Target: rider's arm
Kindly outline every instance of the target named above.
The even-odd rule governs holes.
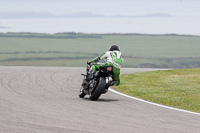
[[[97,62],[100,60],[107,58],[106,57],[106,53],[102,54],[102,55],[97,57],[90,61],[90,63]]]
[[[104,59],[106,59],[108,57],[109,53],[107,52],[103,54],[104,55],[99,56],[101,60]]]

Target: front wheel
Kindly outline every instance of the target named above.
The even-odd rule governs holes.
[[[104,77],[100,77],[99,80],[99,82],[95,90],[91,95],[89,98],[92,100],[97,100],[100,96],[104,90],[106,85],[106,79]]]
[[[81,85],[79,96],[80,98],[84,98],[86,94],[84,93],[84,89]]]

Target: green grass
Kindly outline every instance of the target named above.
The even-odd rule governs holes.
[[[139,73],[135,73],[131,74],[121,75],[121,84],[118,86],[113,88],[116,89],[116,90],[129,95],[149,101],[161,104],[178,108],[192,111],[196,112],[200,112],[200,69],[177,69],[173,70],[166,70],[149,72]]]
[[[0,33],[0,65],[10,65],[12,60],[12,65],[22,65],[28,61],[51,60],[53,61],[57,59],[62,60],[70,59],[80,61],[76,66],[82,66],[81,62],[85,62],[107,51],[110,45],[115,43],[119,45],[125,59],[123,67],[145,67],[186,68],[196,68],[200,66],[200,51],[199,53],[200,45],[200,36],[190,36],[168,35],[150,35],[128,34],[92,34],[74,33],[46,34],[24,33]],[[57,64],[57,66],[62,66],[62,62],[61,64]],[[50,63],[44,64],[46,65]]]

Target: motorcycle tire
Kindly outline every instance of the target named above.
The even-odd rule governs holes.
[[[104,77],[100,77],[99,82],[95,90],[91,95],[89,98],[91,99],[89,100],[97,100],[100,96],[104,90],[106,86],[106,79]]]

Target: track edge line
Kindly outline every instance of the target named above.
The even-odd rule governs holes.
[[[115,90],[110,87],[109,90],[110,91],[119,95],[129,98],[142,102],[150,104],[161,107],[169,109],[178,111],[192,114],[199,115],[200,115],[200,113],[189,111],[185,110],[172,107],[164,105],[163,105],[156,103],[151,102],[141,99],[131,96],[121,93]]]

